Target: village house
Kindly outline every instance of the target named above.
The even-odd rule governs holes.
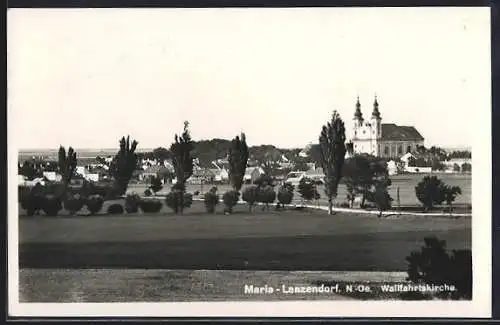
[[[260,167],[247,167],[245,171],[244,177],[243,179],[245,184],[253,184],[260,176],[265,174],[265,171]]]
[[[172,170],[164,166],[160,165],[154,165],[149,167],[137,176],[139,181],[143,181],[150,182],[153,177],[158,177],[162,178],[162,175],[167,175],[173,172],[172,171]]]

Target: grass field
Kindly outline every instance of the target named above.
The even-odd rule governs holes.
[[[179,216],[165,210],[157,215],[137,214],[114,216],[103,215],[49,218],[45,217],[19,218],[20,266],[30,268],[122,268],[272,270],[307,270],[404,271],[406,267],[405,257],[412,251],[421,247],[425,236],[435,235],[447,241],[449,248],[471,248],[471,221],[470,217],[460,218],[403,216],[380,219],[374,216],[345,213],[329,216],[323,211],[303,211],[291,210],[278,212],[274,211],[248,213],[245,206],[238,206],[232,215],[207,215],[201,203],[195,202],[185,215]]]
[[[397,189],[399,186],[400,192],[400,200],[401,205],[421,205],[416,197],[415,192],[415,188],[419,181],[426,175],[420,174],[409,174],[407,175],[395,175],[390,177],[392,184],[389,189],[389,193],[395,201],[397,197]],[[472,178],[471,174],[447,174],[441,173],[435,175],[449,185],[454,186],[459,186],[462,191],[462,195],[458,196],[455,202],[457,204],[471,204]],[[145,184],[130,184],[128,192],[134,192],[142,194],[147,187]],[[206,184],[202,186],[198,185],[188,185],[187,190],[191,192],[197,191],[204,192],[208,191],[211,186]],[[344,184],[339,184],[339,190],[338,201],[345,201],[347,192]],[[326,205],[326,200],[322,186],[318,186],[318,190],[321,196],[320,203]],[[229,185],[218,185],[219,192],[223,193],[229,189]],[[170,190],[170,186],[166,186],[159,194],[167,194]],[[296,192],[294,197],[295,201],[300,201],[300,198]]]

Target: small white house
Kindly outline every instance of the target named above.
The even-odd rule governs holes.
[[[245,183],[249,183],[248,182],[252,183],[260,176],[265,174],[265,171],[260,167],[247,167],[245,171],[244,179]]]
[[[396,162],[394,160],[390,160],[387,164],[387,167],[388,173],[390,176],[395,175],[397,174],[398,170]]]
[[[47,180],[55,182],[58,182],[62,181],[62,177],[59,173],[52,171],[48,172],[43,172],[43,178],[44,176]]]
[[[404,163],[405,166],[408,166],[408,162],[410,158],[417,158],[414,155],[409,152],[407,153],[402,156],[401,156],[400,160]]]
[[[88,174],[83,175],[84,179],[86,179],[88,181],[94,182],[98,182],[99,180],[99,174],[88,173]]]
[[[82,176],[85,176],[86,172],[86,170],[84,166],[77,166],[75,170],[76,174],[78,174]]]
[[[219,170],[218,170],[214,173],[215,175],[214,180],[220,182],[229,180],[229,175],[228,171],[224,168],[223,168]]]

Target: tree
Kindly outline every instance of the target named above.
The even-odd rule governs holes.
[[[348,195],[347,198],[352,206],[356,196],[361,195],[361,207],[364,207],[367,193],[376,187],[387,187],[391,185],[391,180],[390,180],[387,168],[387,163],[382,159],[366,154],[358,154],[346,160],[343,169],[343,179],[346,185]]]
[[[383,211],[390,209],[393,200],[389,194],[387,190],[387,187],[378,185],[380,186],[375,186],[374,190],[370,192],[367,196],[367,200],[371,202],[376,206],[379,211],[379,218],[383,217],[382,216]]]
[[[272,186],[273,188],[274,184],[274,179],[270,176],[267,174],[261,174],[253,183],[259,187]]]
[[[157,160],[158,161],[163,162],[163,161],[168,159],[171,158],[171,153],[168,149],[161,147],[157,147],[159,148],[155,148],[152,153],[153,158]]]
[[[453,166],[453,171],[456,172],[460,172],[460,164],[459,166],[456,162]]]
[[[443,163],[438,159],[433,159],[432,162],[432,170],[434,170],[441,171],[445,169],[445,167]]]
[[[132,176],[137,164],[138,157],[135,151],[137,147],[138,143],[135,139],[130,143],[130,136],[123,136],[120,140],[120,146],[119,150],[111,163],[110,168],[111,174],[113,178],[113,194],[118,195],[124,195],[128,187],[129,182]]]
[[[217,187],[212,187],[204,196],[204,201],[206,209],[208,213],[215,213],[215,209],[216,207],[219,203],[219,196],[217,193]]]
[[[179,211],[181,215],[185,206],[184,202],[185,196],[185,182],[193,175],[193,160],[192,151],[194,147],[188,128],[189,124],[186,120],[184,123],[184,130],[181,136],[175,135],[175,142],[171,144],[170,150],[173,156],[173,162],[172,160],[177,181],[176,185],[176,189],[178,193],[179,207]]]
[[[416,195],[418,199],[423,205],[425,211],[431,210],[434,206],[442,203],[445,199],[445,190],[446,192],[445,184],[439,179],[435,176],[425,176],[417,185],[415,188]]]
[[[237,136],[231,141],[231,146],[229,150],[229,177],[231,185],[236,192],[240,191],[243,184],[243,180],[248,161],[249,155],[249,151],[248,147],[246,143],[246,138],[244,133],[242,133],[241,137]]]
[[[240,194],[238,191],[233,190],[229,190],[223,194],[223,202],[225,207],[224,212],[225,214],[229,214],[233,212],[233,210],[234,206],[238,203]]]
[[[447,155],[447,158],[450,159],[456,158],[460,159],[464,159],[471,158],[471,152],[466,150],[467,151],[454,151]]]
[[[39,168],[36,168],[36,166],[34,162],[33,163],[27,160],[21,165],[18,165],[18,173],[21,175],[25,176],[28,180],[32,180],[38,177],[42,177],[43,173],[42,172]]]
[[[59,172],[62,177],[63,189],[65,193],[70,182],[75,173],[76,168],[77,164],[77,155],[73,148],[69,146],[67,154],[65,148],[62,146],[60,146],[58,154],[58,162]]]
[[[462,173],[463,172],[471,172],[471,164],[466,162],[464,162],[461,166]]]
[[[418,284],[441,285],[455,286],[456,291],[445,291],[439,292],[436,294],[442,298],[462,299],[460,298],[472,299],[472,257],[471,250],[453,250],[449,255],[446,248],[446,242],[435,237],[424,237],[425,245],[418,251],[411,252],[406,258],[408,265],[407,274],[408,272],[408,280]]]
[[[445,185],[444,188],[444,201],[448,204],[450,212],[451,214],[452,210],[452,204],[455,200],[457,196],[462,194],[461,188],[457,186],[451,186]]]
[[[275,201],[276,197],[276,193],[273,188],[272,186],[266,185],[262,187],[258,187],[258,191],[257,193],[258,197],[258,201],[266,205],[262,207],[263,211],[266,207],[268,211],[269,209],[269,204],[273,203]]]
[[[416,167],[416,158],[412,156],[411,155],[408,159],[408,167]]]
[[[288,183],[287,183],[280,187],[280,188],[278,192],[277,197],[279,203],[283,208],[286,205],[291,203],[293,198],[294,186]]]
[[[325,194],[327,195],[328,199],[329,214],[333,214],[333,200],[337,197],[338,191],[338,185],[342,175],[342,170],[346,153],[346,140],[344,123],[337,111],[334,111],[330,122],[323,126],[319,139],[320,149],[320,163],[325,174]]]
[[[302,200],[310,201],[314,199],[319,199],[320,197],[319,193],[317,192],[316,185],[313,180],[310,179],[306,177],[305,177],[300,180],[298,187],[298,191],[301,196]]]
[[[299,171],[305,171],[309,170],[309,168],[304,160],[298,160],[294,165],[294,170]]]
[[[160,177],[156,176],[153,176],[151,180],[151,182],[150,189],[155,193],[159,192],[163,187],[162,181]]]
[[[249,212],[252,212],[252,208],[254,204],[258,201],[260,188],[256,185],[252,185],[245,188],[242,195],[242,200],[248,203],[249,208]]]

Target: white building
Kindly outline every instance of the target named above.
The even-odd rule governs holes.
[[[52,171],[48,172],[43,172],[43,177],[50,181],[54,182],[58,182],[62,181],[62,177],[59,173]]]
[[[387,164],[387,167],[388,173],[390,176],[395,175],[398,173],[398,168],[396,162],[394,160],[390,160]]]

